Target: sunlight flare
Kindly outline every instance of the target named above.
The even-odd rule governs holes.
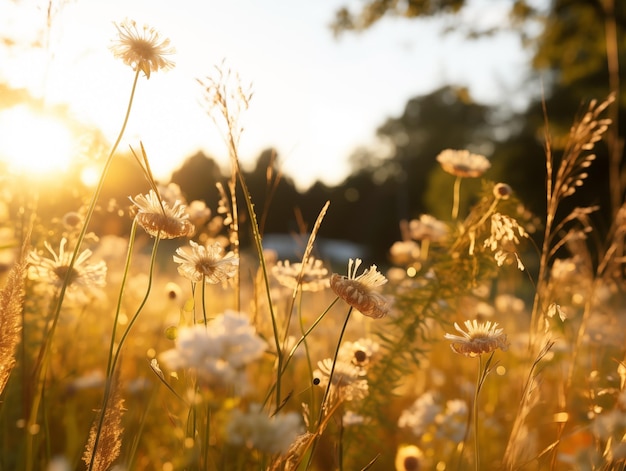
[[[0,127],[3,137],[0,141],[0,160],[6,162],[10,171],[14,173],[34,175],[45,175],[51,172],[62,172],[68,169],[72,159],[72,137],[70,129],[59,119],[51,115],[38,112],[27,106],[15,106],[0,113]]]

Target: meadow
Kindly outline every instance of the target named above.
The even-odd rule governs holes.
[[[127,21],[118,24],[112,53],[132,70],[127,113],[120,117],[120,135],[100,164],[99,181],[82,197],[84,203],[57,218],[47,218],[24,190],[23,179],[4,177],[2,191],[3,271],[0,298],[0,470],[397,470],[611,470],[626,469],[626,366],[624,359],[623,267],[626,208],[616,211],[607,240],[600,240],[591,221],[597,206],[579,207],[563,214],[563,204],[584,185],[611,121],[605,116],[615,97],[592,99],[573,120],[562,155],[553,156],[548,114],[545,129],[545,183],[547,215],[544,221],[531,214],[507,183],[488,180],[489,158],[463,149],[442,149],[436,159],[448,176],[453,203],[446,221],[425,214],[399,223],[401,238],[389,248],[388,260],[346,259],[340,267],[316,256],[316,240],[324,235],[324,216],[334,208],[332,200],[323,205],[307,233],[297,235],[304,249],[297,260],[283,260],[264,248],[255,207],[239,164],[240,118],[255,101],[236,73],[222,64],[198,81],[198,96],[223,137],[232,172],[217,201],[188,201],[176,185],[158,183],[152,175],[149,153],[139,140],[132,150],[140,179],[147,181],[147,193],[133,194],[105,217],[129,223],[128,235],[103,235],[95,231],[107,203],[101,197],[133,106],[134,90],[153,75],[172,67],[170,41],[151,28]],[[468,212],[461,211],[461,187],[469,178],[482,180]],[[242,233],[251,234],[252,246],[240,246]]]

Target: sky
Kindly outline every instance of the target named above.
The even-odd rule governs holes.
[[[271,147],[277,149],[279,168],[303,190],[319,179],[330,185],[340,183],[350,171],[348,157],[359,146],[376,146],[375,131],[390,117],[400,116],[408,99],[427,93],[447,83],[468,87],[475,100],[508,107],[524,105],[522,97],[516,94],[525,77],[530,55],[515,34],[501,34],[495,39],[468,40],[461,34],[441,34],[444,27],[460,19],[466,24],[487,28],[505,21],[507,2],[476,0],[456,20],[451,18],[408,20],[396,19],[384,20],[364,33],[348,33],[336,39],[329,28],[334,12],[349,0],[179,0],[69,0],[62,4],[51,20],[48,52],[40,50],[14,55],[0,51],[0,79],[14,86],[25,86],[51,103],[67,103],[78,120],[99,127],[112,142],[121,127],[134,72],[112,56],[109,47],[116,34],[114,23],[128,18],[154,27],[175,46],[174,69],[141,79],[122,147],[143,142],[157,178],[164,180],[187,158],[201,150],[228,169],[226,148],[200,103],[201,90],[194,80],[211,74],[222,61],[252,87],[254,96],[243,120],[244,129],[239,147],[243,165],[252,165],[262,150]],[[0,26],[6,34],[33,39],[45,20],[44,10],[48,2],[0,0]]]

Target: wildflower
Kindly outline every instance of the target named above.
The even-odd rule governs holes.
[[[66,230],[78,230],[83,222],[83,217],[77,212],[72,211],[65,214],[62,218],[62,224]]]
[[[159,359],[169,370],[188,369],[196,373],[200,381],[209,386],[226,386],[230,385],[239,386],[245,389],[247,383],[244,372],[245,366],[260,357],[264,352],[267,346],[265,341],[256,334],[256,329],[250,324],[247,316],[233,311],[226,311],[209,322],[207,326],[199,324],[191,327],[183,327],[179,329],[175,348],[165,351],[160,355]]]
[[[358,414],[348,409],[344,414],[342,418],[342,425],[348,427],[368,424],[371,421],[368,417]]]
[[[174,54],[174,50],[170,45],[170,40],[167,38],[161,38],[160,34],[153,28],[146,25],[142,26],[144,31],[140,32],[135,21],[126,19],[119,24],[115,23],[115,26],[119,34],[119,38],[111,47],[114,56],[121,59],[125,64],[131,67],[136,71],[141,70],[149,80],[151,72],[156,72],[161,69],[166,70],[174,67],[174,63],[163,56]]]
[[[244,445],[249,448],[253,448],[266,453],[274,454],[278,453],[283,454],[288,451],[291,445],[302,431],[301,419],[297,413],[293,412],[269,416],[262,411],[261,404],[251,404],[247,413],[243,413],[239,410],[234,410],[226,429],[227,441],[234,445]]]
[[[415,240],[428,240],[434,242],[439,242],[446,238],[448,234],[448,226],[443,222],[428,214],[424,214],[420,216],[419,220],[415,219],[409,222],[409,229],[411,238]]]
[[[146,195],[140,194],[135,197],[130,199],[138,209],[136,217],[138,224],[153,237],[159,237],[163,239],[171,239],[181,237],[190,237],[195,233],[195,228],[189,220],[189,216],[185,211],[185,206],[177,200],[171,206],[161,200],[153,189]]]
[[[420,246],[415,241],[409,240],[407,241],[398,241],[393,244],[390,249],[390,258],[394,264],[404,266],[409,266],[411,265],[420,259],[421,251]]]
[[[500,213],[494,213],[491,217],[491,231],[490,235],[484,242],[484,247],[489,247],[494,253],[494,258],[498,266],[502,266],[509,256],[513,255],[517,262],[518,269],[523,271],[525,267],[515,249],[515,245],[519,245],[520,241],[519,237],[528,237],[528,233],[519,225],[515,219]]]
[[[313,376],[317,381],[314,382],[321,387],[327,387],[329,383],[331,371],[333,372],[332,378],[331,393],[336,394],[339,399],[347,401],[358,400],[366,397],[369,391],[369,386],[367,380],[363,377],[363,373],[356,366],[339,360],[335,363],[333,371],[333,363],[332,359],[328,358],[318,362],[318,368],[314,371]]]
[[[514,313],[518,314],[524,311],[526,306],[524,300],[509,294],[501,294],[495,297],[494,303],[497,311],[501,313]]]
[[[469,178],[474,178],[479,177],[485,173],[485,171],[489,169],[491,165],[487,158],[483,155],[470,153],[468,150],[460,150],[446,149],[439,154],[436,159],[441,165],[444,171],[458,177]]]
[[[70,463],[68,459],[63,456],[56,456],[51,459],[45,471],[70,471],[72,468]]]
[[[416,445],[401,445],[398,449],[395,461],[395,471],[418,471],[422,469],[422,463],[424,456],[422,451]]]
[[[47,242],[43,243],[53,258],[44,258],[34,251],[28,255],[27,260],[29,264],[28,273],[29,279],[48,283],[52,286],[59,288],[64,284],[66,277],[68,281],[68,289],[76,294],[82,290],[87,290],[96,287],[104,287],[107,268],[104,260],[93,264],[86,263],[93,253],[87,248],[77,256],[71,271],[69,266],[73,253],[65,250],[67,239],[63,238],[60,243],[58,256]]]
[[[348,266],[348,276],[346,277],[334,273],[331,277],[330,281],[330,285],[334,292],[341,298],[364,315],[374,318],[380,318],[386,316],[390,309],[388,300],[381,294],[374,291],[373,289],[386,283],[387,279],[378,271],[376,265],[372,265],[369,269],[365,270],[361,275],[356,276],[356,272],[362,262],[359,258],[354,261],[350,258]]]
[[[428,391],[414,401],[414,403],[408,408],[403,410],[398,420],[398,426],[401,428],[409,428],[416,437],[422,436],[440,413],[443,409],[438,402],[435,392]]]
[[[475,320],[471,321],[467,320],[464,324],[468,332],[463,331],[455,321],[454,325],[456,330],[462,334],[461,336],[450,334],[444,334],[445,339],[452,340],[451,348],[455,352],[470,357],[475,357],[485,353],[489,353],[494,351],[498,348],[504,351],[508,350],[507,337],[502,328],[497,328],[498,323],[487,321],[483,323],[479,323]]]
[[[356,367],[360,374],[365,374],[373,356],[377,353],[380,347],[378,343],[369,339],[365,338],[352,342],[344,342],[340,347],[338,355],[339,360],[353,365]]]
[[[513,192],[512,188],[507,184],[503,183],[498,183],[494,186],[493,190],[493,194],[496,199],[500,199],[505,200],[509,198]]]
[[[182,295],[182,290],[179,285],[173,282],[167,282],[164,288],[164,294],[165,292],[167,298],[171,300],[175,300],[180,298]]]
[[[171,182],[166,185],[160,184],[157,185],[157,194],[161,197],[162,201],[166,203],[170,206],[173,206],[178,201],[179,201],[186,206],[185,210],[189,213],[189,207],[187,207],[187,203],[185,198],[179,185]]]
[[[222,256],[223,249],[219,243],[211,244],[207,246],[203,246],[198,244],[193,241],[189,241],[191,248],[191,253],[180,246],[176,251],[176,255],[173,256],[173,260],[180,264],[177,271],[184,277],[194,282],[199,282],[203,281],[209,284],[217,284],[235,276],[239,262],[239,260],[232,251]]]
[[[186,211],[189,215],[191,222],[197,227],[203,226],[210,219],[211,213],[211,209],[207,207],[205,202],[201,200],[194,200],[187,206]]]
[[[323,265],[322,261],[313,257],[309,257],[304,265],[301,263],[296,263],[292,264],[288,261],[278,261],[276,265],[272,267],[272,273],[281,285],[285,286],[290,289],[295,289],[299,284],[303,291],[310,291],[312,292],[319,291],[329,286],[328,271]]]
[[[463,441],[466,432],[468,412],[468,406],[466,402],[460,399],[455,399],[446,401],[445,411],[437,416],[435,420],[436,426],[436,436],[446,440],[449,440],[455,443],[459,443]]]
[[[75,392],[81,390],[98,388],[102,386],[105,380],[104,373],[100,370],[94,370],[83,375],[75,379],[69,384],[67,388],[68,392]]]

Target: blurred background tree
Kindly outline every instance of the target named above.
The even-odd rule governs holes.
[[[558,158],[571,124],[586,102],[594,98],[602,100],[611,92],[618,96],[617,103],[608,113],[614,124],[605,141],[596,147],[598,158],[589,171],[590,176],[585,185],[569,202],[569,206],[598,204],[602,207],[595,220],[601,231],[606,231],[614,213],[622,203],[626,176],[623,163],[624,112],[626,107],[626,91],[620,87],[620,69],[626,61],[626,2],[611,0],[553,0],[541,3],[518,0],[511,4],[509,22],[502,25],[501,31],[513,29],[521,35],[527,47],[533,51],[530,81],[539,75],[543,89],[526,91],[532,97],[527,108],[520,112],[474,103],[468,91],[449,85],[427,96],[410,98],[402,116],[387,120],[378,130],[378,135],[390,148],[388,157],[373,165],[367,150],[360,150],[353,162],[375,182],[383,175],[396,181],[394,204],[398,218],[414,217],[425,211],[443,218],[450,203],[445,176],[434,163],[435,156],[445,148],[467,148],[491,157],[493,168],[485,177],[509,183],[531,210],[541,217],[545,211],[545,158],[544,145],[545,127],[543,101],[547,110],[554,154]],[[356,8],[341,7],[336,13],[331,26],[334,34],[362,33],[387,17],[403,17],[418,22],[420,18],[460,13],[470,0],[366,0]],[[481,30],[461,23],[461,15],[456,15],[459,21],[456,28],[466,32],[468,39],[498,34],[497,29]]]

